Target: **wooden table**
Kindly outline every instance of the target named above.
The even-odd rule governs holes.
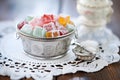
[[[120,80],[120,62],[118,62],[113,64],[112,64],[106,67],[100,71],[93,73],[78,72],[74,74],[71,74],[73,73],[63,75],[57,76],[54,77],[54,80]],[[114,4],[113,9],[114,7],[114,12],[111,23],[108,24],[109,28],[111,28],[114,33],[120,38],[120,0],[113,0]],[[0,80],[10,80],[10,78],[6,76],[0,76]],[[75,13],[71,12],[71,15],[79,15],[75,12],[77,11],[73,12]],[[27,79],[25,78],[20,80],[34,80],[31,78]],[[69,2],[69,0],[65,0],[65,2]],[[74,9],[75,7],[75,3],[73,5]],[[61,12],[65,10],[63,10],[58,11]],[[71,2],[73,2],[75,1],[71,0]]]

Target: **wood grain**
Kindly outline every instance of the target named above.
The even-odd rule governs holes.
[[[112,64],[107,67],[106,67],[102,70],[98,72],[92,73],[78,72],[74,74],[70,74],[62,75],[57,77],[57,80],[119,80],[120,78],[120,69],[119,71],[120,67],[120,63],[119,62],[117,63]]]
[[[78,72],[74,74],[70,73],[72,74],[59,75],[61,76],[54,77],[54,80],[119,80],[120,78],[120,62],[119,62],[112,64],[107,67],[106,67],[102,70],[98,72],[92,73]],[[10,80],[10,78],[6,76],[0,76],[0,80]],[[34,80],[31,78],[27,79],[25,78],[20,80]]]

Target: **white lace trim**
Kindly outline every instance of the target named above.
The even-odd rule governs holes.
[[[10,76],[11,79],[19,79],[25,77],[30,78],[28,77],[32,77],[36,80],[52,80],[53,76],[57,76],[57,75],[69,73],[74,73],[77,71],[91,72],[95,72],[100,70],[112,63],[117,62],[120,60],[120,57],[118,53],[119,51],[118,43],[120,43],[118,39],[116,38],[110,39],[114,42],[114,41],[118,41],[116,43],[110,43],[104,46],[101,46],[99,51],[96,57],[93,61],[85,61],[77,60],[75,56],[72,52],[71,49],[72,49],[72,45],[66,56],[62,58],[54,60],[38,60],[28,57],[24,52],[22,48],[21,42],[20,40],[16,40],[15,34],[10,34],[1,39],[0,50],[1,51],[0,56],[0,75],[6,75]],[[113,37],[115,37],[114,34]]]

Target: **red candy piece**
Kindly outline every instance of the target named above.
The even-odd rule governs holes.
[[[36,18],[31,21],[30,24],[33,26],[39,26],[43,27],[44,24],[49,24],[47,23],[54,22],[55,24],[54,16],[52,15],[45,15],[47,14],[44,15],[40,18]]]
[[[41,22],[44,24],[50,23],[51,22],[55,22],[54,17],[55,16],[51,15],[44,14],[41,18]]]
[[[68,33],[68,30],[60,30],[59,33],[60,31],[60,35],[64,35]]]
[[[63,35],[65,35],[60,31],[59,30],[60,36]]]
[[[25,21],[22,22],[17,25],[17,26],[19,30],[26,24],[29,24]]]
[[[57,28],[59,31],[60,35],[64,35],[69,32],[68,31],[65,27],[61,26],[58,26]]]

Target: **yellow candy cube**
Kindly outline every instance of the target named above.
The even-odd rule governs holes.
[[[67,23],[71,23],[70,18],[70,16],[64,17],[60,16],[58,20],[59,23],[65,27],[66,27]]]

